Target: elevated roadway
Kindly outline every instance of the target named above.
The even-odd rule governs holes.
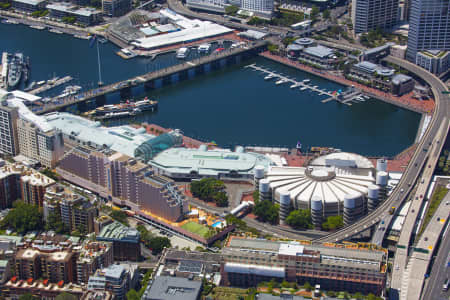
[[[442,232],[447,225],[450,212],[450,206],[446,204],[450,199],[450,194],[447,194],[431,219],[417,244],[414,248],[406,270],[403,275],[400,297],[401,300],[417,300],[421,299],[422,290],[429,265],[436,247],[441,237]]]
[[[371,213],[353,224],[314,241],[319,243],[326,242],[334,242],[348,239],[355,235],[372,227],[381,221],[381,217],[393,206],[398,208],[402,205],[412,189],[420,171],[424,167],[428,154],[428,149],[433,143],[437,143],[439,139],[436,136],[441,125],[449,115],[450,111],[450,95],[441,93],[448,90],[446,85],[438,78],[424,69],[416,65],[402,59],[389,56],[384,61],[395,64],[415,74],[424,80],[431,87],[435,101],[435,109],[430,123],[402,177],[397,187],[387,199],[382,203]],[[381,231],[374,242],[378,245],[381,245],[387,229]],[[387,228],[389,227],[393,217],[388,217],[383,224]]]
[[[427,165],[424,169],[423,174],[414,195],[413,195],[409,209],[403,224],[398,242],[394,260],[394,268],[392,274],[391,286],[392,294],[399,294],[399,292],[402,287],[402,279],[407,265],[410,243],[412,243],[413,238],[413,234],[417,228],[418,218],[420,214],[428,187],[432,179],[434,171],[434,167],[438,161],[444,142],[439,142],[432,145],[428,151],[430,155],[428,159]],[[448,121],[447,118],[441,124],[438,135],[442,141],[445,140],[448,129]]]

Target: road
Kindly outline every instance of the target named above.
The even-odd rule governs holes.
[[[427,284],[422,294],[423,296],[423,300],[448,300],[450,297],[450,292],[448,291],[446,292],[442,291],[442,287],[446,279],[450,277],[450,269],[447,265],[450,260],[450,234],[448,234],[448,224],[444,233],[439,250],[435,259],[433,263],[433,267]]]
[[[381,216],[387,212],[392,206],[396,207],[400,207],[413,187],[412,183],[416,182],[419,172],[426,162],[429,147],[433,142],[437,142],[436,135],[442,122],[450,115],[449,95],[442,94],[442,91],[447,91],[446,85],[438,78],[424,69],[405,60],[389,56],[384,60],[395,64],[419,76],[431,86],[434,96],[436,104],[432,119],[428,128],[418,146],[396,189],[393,192],[378,208],[371,213],[355,223],[325,237],[315,240],[317,242],[332,242],[345,240],[356,234],[369,228],[381,221]],[[387,229],[392,221],[391,216],[387,214],[384,224]],[[380,246],[385,235],[379,234],[379,238],[374,242]],[[403,189],[403,193],[399,192]]]

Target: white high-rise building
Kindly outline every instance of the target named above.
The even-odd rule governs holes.
[[[410,14],[409,19],[408,46],[406,54],[406,57],[409,61],[416,62],[417,53],[422,50],[450,50],[450,0],[411,0]]]
[[[398,22],[399,0],[352,0],[352,21],[355,34],[363,33],[380,28],[384,30],[392,28]]]
[[[38,161],[44,166],[52,168],[56,165],[57,161],[64,155],[64,146],[62,133],[58,130],[53,129],[46,131],[44,131],[33,123],[23,119],[19,119],[17,122],[18,137],[20,152],[23,155]]]
[[[255,13],[269,16],[272,14],[274,6],[274,1],[272,0],[242,0],[241,3],[241,8],[248,11],[255,12]]]

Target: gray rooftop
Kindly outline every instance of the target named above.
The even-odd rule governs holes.
[[[201,281],[197,281],[191,280],[185,278],[165,276],[159,276],[154,279],[152,284],[147,288],[142,298],[144,300],[194,300],[199,299],[202,283]]]
[[[105,274],[105,277],[109,278],[120,279],[125,269],[123,266],[115,264],[114,264],[102,270]]]
[[[103,227],[101,231],[97,237],[98,240],[103,241],[119,241],[128,242],[139,243],[140,238],[140,234],[136,229],[127,227],[118,222],[114,221],[114,222],[110,224]]]
[[[368,61],[364,61],[359,63],[358,63],[354,65],[354,67],[368,72],[372,72],[372,73],[376,71],[378,67],[377,65]]]
[[[274,296],[276,295],[268,294],[261,293],[256,295],[256,300],[303,300],[308,299],[303,297],[302,296],[290,295]]]
[[[334,54],[334,50],[330,48],[320,45],[316,45],[318,46],[309,47],[304,49],[304,52],[310,55],[315,56],[321,58],[326,58]]]
[[[412,79],[412,77],[402,74],[395,74],[392,79],[392,83],[397,85],[408,81]]]

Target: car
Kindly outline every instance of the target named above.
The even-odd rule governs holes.
[[[218,48],[214,51],[216,52],[220,52],[226,49],[222,47],[219,48]]]
[[[381,224],[384,224],[386,222],[383,220],[382,219]]]
[[[421,181],[422,185],[423,184],[425,180],[423,178]]]
[[[400,193],[403,193],[404,191],[403,187],[400,191]]]
[[[446,291],[447,291],[449,286],[449,279],[447,278],[444,283],[443,285],[443,289],[441,290]]]

